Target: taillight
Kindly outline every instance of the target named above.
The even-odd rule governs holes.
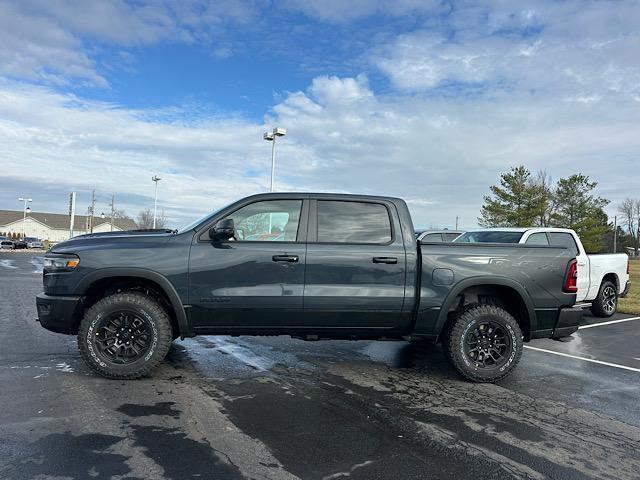
[[[577,265],[577,261],[578,260],[574,259],[569,262],[567,274],[565,280],[563,291],[567,293],[576,293],[578,290],[577,285],[578,269]]]
[[[627,265],[626,274],[629,275],[630,273],[630,260],[628,256],[627,261]]]

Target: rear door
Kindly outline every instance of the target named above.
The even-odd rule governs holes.
[[[304,296],[304,316],[306,324],[315,327],[350,328],[393,328],[399,325],[404,301],[405,289],[406,255],[397,214],[393,203],[381,201],[320,198],[311,200]]]

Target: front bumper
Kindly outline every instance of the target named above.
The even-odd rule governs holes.
[[[77,321],[78,315],[81,310],[81,296],[53,296],[42,293],[36,296],[36,303],[38,316],[38,320],[45,329],[58,333],[71,334],[77,333],[78,322]]]
[[[627,281],[624,291],[618,296],[623,298],[627,296],[629,292],[631,284],[631,281]]]
[[[555,329],[553,331],[552,338],[561,338],[566,337],[577,331],[583,316],[583,308],[564,308],[560,310]]]

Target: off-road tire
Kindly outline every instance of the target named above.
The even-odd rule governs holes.
[[[596,298],[592,303],[590,309],[593,315],[598,317],[605,318],[611,317],[617,310],[618,302],[618,291],[616,286],[612,281],[607,280],[602,282]],[[610,295],[606,294],[611,291],[616,296],[612,299],[614,303],[613,308],[606,302],[611,300]]]
[[[165,357],[172,342],[173,333],[169,316],[163,307],[154,299],[142,293],[136,292],[123,292],[107,296],[98,301],[86,311],[79,327],[78,338],[78,344],[81,355],[88,365],[93,371],[106,378],[124,380],[141,378],[150,374],[161,362]],[[149,322],[151,342],[147,353],[133,362],[126,364],[121,364],[110,362],[100,355],[93,337],[102,317],[125,309],[129,311],[134,311]]]
[[[522,331],[514,317],[505,310],[497,306],[475,304],[466,307],[460,312],[446,331],[443,339],[444,353],[452,365],[463,377],[474,382],[493,383],[503,379],[515,369],[521,357],[523,349]],[[472,331],[484,322],[491,322],[500,326],[508,339],[508,345],[504,355],[504,363],[493,367],[479,367],[465,351],[465,343]]]

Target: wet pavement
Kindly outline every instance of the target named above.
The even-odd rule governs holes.
[[[543,339],[529,344],[515,373],[497,385],[479,385],[462,381],[444,360],[439,346],[403,342],[335,341],[305,342],[284,337],[201,337],[175,343],[167,359],[151,378],[127,382],[106,380],[91,374],[80,358],[74,338],[47,332],[35,322],[34,295],[42,289],[38,254],[0,252],[0,478],[126,478],[385,479],[462,478],[488,479],[519,478],[592,478],[635,479],[640,471],[640,319],[580,329],[567,343]],[[585,317],[585,326],[604,320]]]

